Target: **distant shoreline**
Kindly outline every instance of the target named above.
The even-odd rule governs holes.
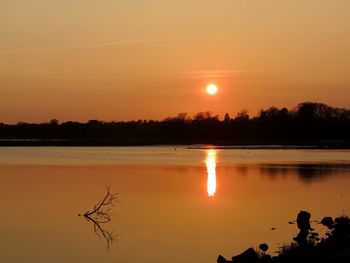
[[[332,149],[339,149],[350,150],[350,141],[344,140],[316,141],[297,141],[293,140],[289,141],[255,140],[226,141],[214,140],[198,140],[194,141],[184,140],[169,140],[148,138],[142,139],[98,139],[96,138],[80,140],[75,139],[71,140],[65,139],[24,139],[0,139],[0,147],[40,147],[44,146],[61,147],[100,147],[123,146],[186,146],[191,149],[205,149],[210,148],[223,149],[259,149],[263,150],[266,149],[270,150],[279,149],[323,149],[327,150]]]
[[[213,145],[217,147],[229,147],[243,149],[247,148],[264,149],[350,149],[350,109],[335,108],[321,103],[306,102],[298,104],[294,109],[289,110],[285,108],[280,109],[273,107],[261,111],[258,116],[251,118],[245,110],[232,119],[227,112],[223,119],[209,112],[201,112],[192,117],[185,113],[181,113],[174,117],[169,117],[161,121],[156,120],[118,121],[107,122],[96,120],[90,120],[85,123],[73,121],[68,121],[61,123],[56,119],[43,123],[28,123],[20,122],[16,124],[8,124],[0,123],[0,146],[145,146],[168,145]]]

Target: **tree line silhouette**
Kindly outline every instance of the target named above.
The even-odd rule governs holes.
[[[108,122],[96,120],[91,120],[85,123],[70,121],[60,123],[56,118],[47,123],[36,124],[20,122],[13,125],[0,123],[0,144],[7,145],[26,144],[33,144],[48,143],[52,144],[111,145],[183,144],[202,143],[227,144],[265,144],[273,142],[284,144],[306,143],[321,141],[340,141],[349,144],[350,138],[350,109],[335,108],[322,103],[305,102],[299,104],[293,109],[271,107],[267,109],[263,109],[254,117],[250,117],[247,110],[241,110],[233,119],[227,112],[223,119],[210,112],[201,112],[191,117],[186,113],[180,113],[174,117],[169,117],[161,121],[147,120]]]

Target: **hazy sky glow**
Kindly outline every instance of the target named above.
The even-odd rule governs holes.
[[[208,110],[223,115],[226,111],[233,115],[244,107],[254,116],[263,106],[291,107],[302,101],[317,101],[340,107],[350,107],[350,0],[316,0],[294,1],[268,0],[180,0],[176,1],[152,0],[1,0],[0,7],[0,122],[13,123],[19,121],[40,122],[52,119],[85,121],[90,119],[111,120],[146,119],[161,119],[182,112],[195,113]],[[204,92],[208,83],[216,83],[220,89],[217,95],[209,96]]]

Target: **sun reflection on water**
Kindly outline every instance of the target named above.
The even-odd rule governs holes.
[[[208,196],[213,197],[214,197],[216,190],[216,150],[212,149],[208,150],[207,149],[206,165],[208,177],[207,182],[207,190]]]

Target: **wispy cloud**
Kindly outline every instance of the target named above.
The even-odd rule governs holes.
[[[199,37],[174,37],[172,38],[150,38],[140,39],[124,40],[109,42],[99,43],[95,44],[77,45],[65,46],[47,47],[25,48],[14,49],[0,50],[0,54],[9,54],[26,53],[47,52],[76,50],[83,49],[87,49],[100,48],[112,46],[118,46],[138,44],[146,43],[159,42],[167,42],[195,39]]]
[[[232,70],[204,70],[188,71],[182,72],[182,74],[190,78],[224,78],[234,76],[247,71],[240,70],[236,70],[230,69]]]

